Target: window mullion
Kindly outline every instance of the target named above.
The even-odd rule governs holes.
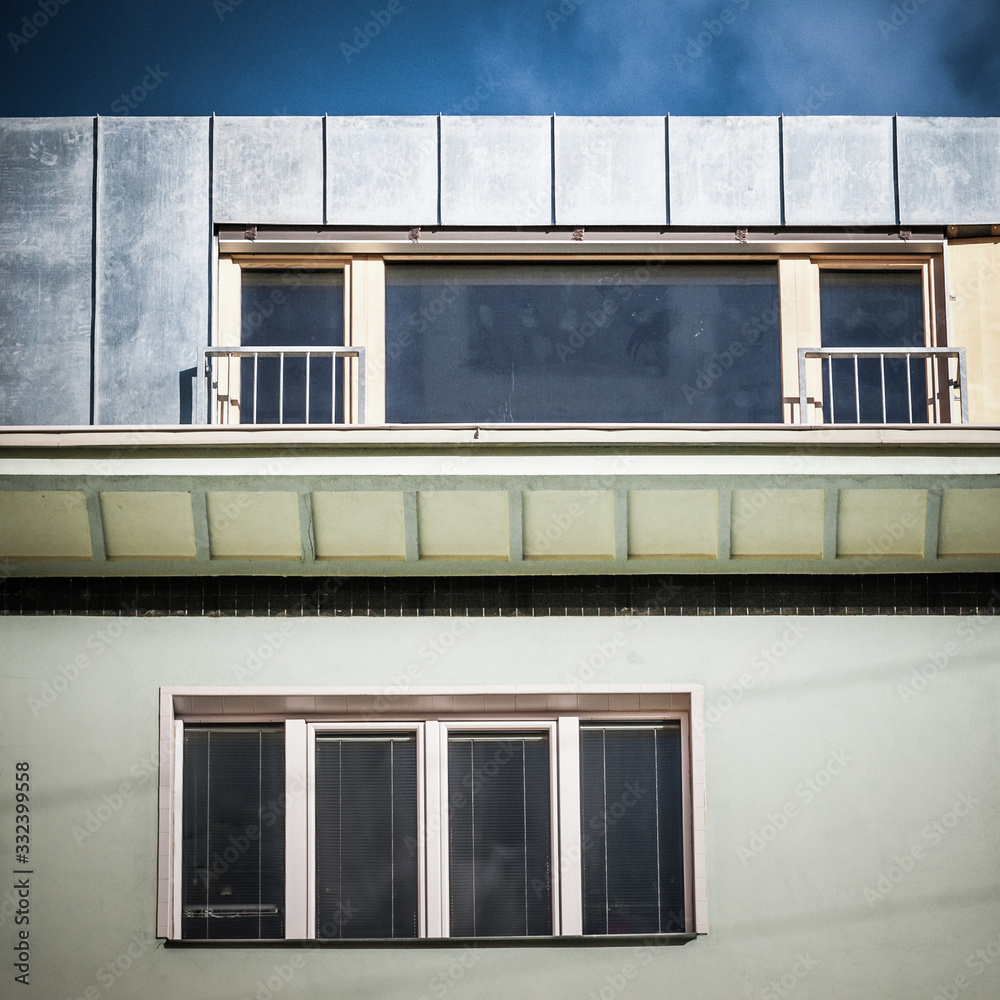
[[[285,835],[285,935],[288,940],[315,937],[314,921],[309,920],[309,889],[312,852],[309,833],[309,806],[313,793],[309,787],[310,769],[308,765],[309,743],[307,725],[304,720],[290,719],[285,722],[285,792],[286,796]]]
[[[423,881],[424,897],[425,933],[427,937],[437,938],[447,936],[446,884],[447,880],[447,843],[445,817],[447,809],[447,783],[445,773],[446,749],[442,743],[445,737],[439,722],[427,721],[424,732],[425,786],[424,816],[420,828],[420,834],[424,839],[425,877]]]
[[[558,823],[553,825],[558,832],[557,865],[560,906],[560,920],[556,932],[565,935],[582,935],[581,805],[580,800],[580,750],[579,719],[575,717],[559,717],[557,725],[556,783],[558,787]]]

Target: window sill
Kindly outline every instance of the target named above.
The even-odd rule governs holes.
[[[671,933],[650,935],[634,934],[610,935],[548,936],[478,938],[449,937],[445,938],[365,939],[338,940],[334,939],[284,939],[266,940],[250,939],[228,940],[197,940],[163,939],[164,948],[197,949],[241,949],[254,948],[283,949],[309,949],[432,948],[464,948],[543,947],[653,947],[682,946],[707,935],[703,933]]]

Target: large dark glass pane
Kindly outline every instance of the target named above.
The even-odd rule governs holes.
[[[182,888],[182,937],[192,939],[262,939],[284,937],[285,772],[283,728],[187,727],[184,740]]]
[[[386,267],[387,418],[391,422],[497,423],[508,422],[781,422],[781,402],[777,270],[774,264],[616,264],[391,264]]]
[[[581,728],[581,772],[583,923],[585,934],[664,933],[685,931],[681,755],[681,737],[679,723],[656,726],[607,727],[589,726]]]
[[[413,734],[354,736],[321,733],[316,740],[316,931],[319,938],[392,938],[417,936],[417,790],[416,741]]]
[[[906,349],[925,347],[922,276],[919,271],[855,271],[821,270],[820,277],[822,347]],[[847,423],[859,422],[865,423],[883,423],[882,379],[880,359],[858,359],[856,391],[854,359],[824,360],[822,368],[825,422]],[[887,358],[884,362],[885,380],[885,421],[892,423],[906,423],[911,421],[908,399],[912,405],[912,423],[927,423],[926,364],[923,360],[909,362],[909,390],[907,380],[907,360]],[[833,409],[831,414],[829,383],[831,363],[833,367]]]
[[[242,274],[241,343],[242,347],[321,347],[342,346],[344,341],[344,284],[342,271],[258,270],[244,268]],[[284,383],[282,391],[281,380],[282,361],[278,358],[258,358],[255,384],[253,359],[244,359],[241,365],[241,422],[253,422],[256,402],[256,423],[306,423],[306,360],[302,358],[284,358]],[[334,363],[331,359],[311,358],[308,365],[309,405],[308,423],[331,422],[331,402],[334,390]],[[337,361],[337,420],[343,420],[343,361]]]
[[[496,936],[547,935],[552,933],[550,775],[548,738],[540,734],[451,734],[448,749],[450,927],[452,936]]]

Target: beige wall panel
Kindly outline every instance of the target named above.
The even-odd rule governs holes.
[[[107,559],[194,559],[197,554],[192,507],[190,494],[185,492],[134,492],[101,492],[100,500]]]
[[[356,558],[386,560],[405,560],[404,508],[403,493],[393,491],[363,492],[313,492],[312,507],[316,554],[317,559]]]
[[[846,489],[839,491],[837,537],[837,556],[870,558],[893,557],[920,557],[924,556],[927,500],[927,491],[920,489],[881,490]]]
[[[525,559],[579,558],[614,559],[614,494],[609,491],[582,491],[528,491],[523,494],[523,553]]]
[[[966,348],[969,385],[969,415],[971,423],[1000,423],[1000,239],[948,243],[949,345]]]
[[[1000,555],[1000,489],[947,489],[943,491],[940,517],[938,551],[939,557],[956,557],[995,556]]]
[[[800,422],[799,401],[798,348],[822,346],[819,310],[819,268],[808,258],[789,257],[778,260],[781,313],[781,353],[783,416],[785,422]],[[814,402],[806,416],[809,423],[821,422],[822,404],[820,362],[814,359],[807,365],[807,383],[810,389],[809,399]]]
[[[718,551],[718,516],[719,494],[714,490],[630,490],[628,494],[628,558],[716,558]]]
[[[298,500],[297,494],[290,492],[273,492],[253,493],[229,491],[207,493],[207,505],[211,559],[260,558],[264,559],[301,560],[302,556]]]
[[[366,346],[366,424],[383,424],[385,420],[385,271],[383,259],[375,257],[355,257],[349,268],[349,287],[350,343],[354,346]],[[351,398],[351,422],[358,422],[357,398]]]
[[[92,549],[85,494],[75,491],[38,492],[4,491],[0,493],[0,559],[92,559]]]
[[[824,520],[824,494],[822,490],[781,490],[764,488],[756,490],[734,490],[732,496],[731,537],[731,558],[821,558],[823,550]]]
[[[419,548],[420,559],[449,558],[509,559],[509,527],[507,493],[499,491],[425,491],[417,494],[417,509]]]

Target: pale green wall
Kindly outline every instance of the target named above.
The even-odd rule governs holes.
[[[473,619],[451,649],[431,663],[429,644],[453,627],[454,619],[0,618],[0,848],[5,868],[12,863],[13,763],[31,761],[32,803],[31,994],[43,1000],[90,996],[150,999],[272,996],[259,988],[276,966],[304,965],[276,995],[289,997],[524,997],[769,998],[771,981],[793,997],[933,998],[938,986],[958,989],[958,996],[992,998],[1000,995],[1000,963],[984,965],[979,975],[975,951],[991,946],[1000,955],[1000,618],[603,618]],[[582,661],[617,631],[628,631],[629,642],[590,682],[695,682],[705,684],[707,716],[709,935],[683,947],[487,947],[456,964],[463,952],[448,947],[164,949],[162,942],[132,947],[136,956],[114,983],[100,970],[121,957],[137,935],[149,940],[155,931],[156,778],[141,778],[143,763],[155,760],[159,685],[391,684],[416,664],[415,684],[572,683]],[[90,837],[76,843],[88,814],[127,780],[133,792]],[[874,904],[864,893],[916,844],[924,849],[908,873]],[[89,665],[48,706],[30,706],[61,668],[84,653]],[[755,832],[790,803],[795,815],[756,857],[739,856]],[[4,997],[14,992],[12,959],[15,927],[8,915],[0,922]],[[284,623],[288,630],[280,649],[252,677],[236,677]],[[921,691],[904,699],[901,687],[933,655],[945,664]],[[935,844],[932,823],[942,820],[963,793],[977,801]],[[843,752],[849,759],[810,802],[806,783]],[[759,653],[794,640],[769,668]],[[799,955],[816,964],[796,981],[793,971]],[[735,705],[726,700],[726,687],[743,692]]]

